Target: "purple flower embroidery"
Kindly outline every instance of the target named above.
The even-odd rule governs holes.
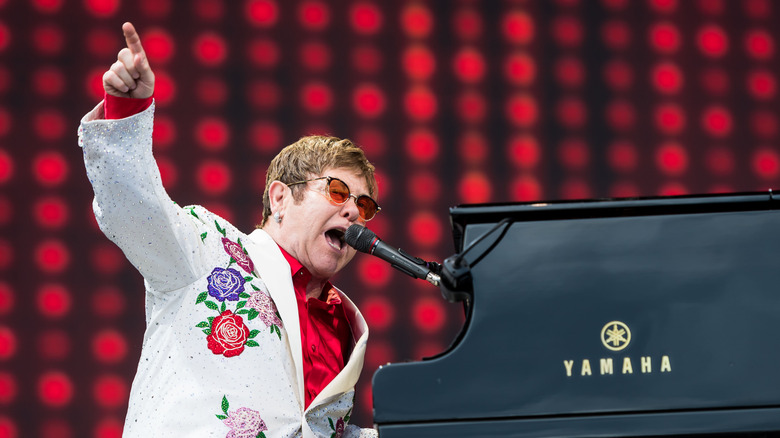
[[[254,266],[252,261],[244,251],[240,244],[234,242],[227,238],[222,238],[222,242],[225,250],[236,262],[244,271],[251,274],[254,270]]]
[[[335,430],[335,438],[341,438],[344,432],[344,430],[345,424],[343,419],[339,418],[336,423]]]
[[[277,310],[272,300],[265,292],[259,291],[253,291],[247,301],[247,306],[256,310],[259,312],[259,316],[266,326],[269,327],[273,325],[282,326],[282,321],[277,315]]]
[[[263,431],[269,430],[261,418],[259,412],[245,407],[242,407],[234,411],[229,412],[228,417],[222,422],[231,429],[226,436],[226,438],[255,438]]]
[[[244,290],[245,280],[236,269],[228,268],[226,269],[215,267],[208,279],[208,294],[220,301],[224,302],[226,299],[230,301],[237,301],[240,295]]]

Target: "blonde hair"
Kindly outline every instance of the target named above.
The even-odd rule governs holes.
[[[306,136],[281,150],[271,162],[266,173],[266,182],[263,197],[263,216],[262,221],[258,228],[263,226],[271,214],[269,194],[269,187],[272,182],[277,180],[286,184],[305,180],[322,175],[323,170],[330,168],[344,168],[352,170],[365,179],[371,197],[376,197],[377,188],[374,174],[375,168],[368,160],[362,150],[350,140],[326,136]],[[295,202],[302,202],[304,185],[296,185],[291,187]]]

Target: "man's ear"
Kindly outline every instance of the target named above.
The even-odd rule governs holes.
[[[288,186],[285,184],[277,180],[274,180],[269,187],[269,196],[270,208],[273,213],[278,212],[283,215],[283,210],[286,197],[291,194]]]

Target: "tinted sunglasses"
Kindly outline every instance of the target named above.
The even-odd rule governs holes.
[[[326,176],[286,184],[289,186],[300,184],[304,184],[309,182],[323,179],[327,180],[327,195],[330,201],[337,205],[343,205],[351,198],[355,198],[355,203],[359,211],[359,217],[365,221],[371,220],[381,209],[375,200],[366,195],[355,196],[351,193],[349,188],[345,182],[337,178]]]

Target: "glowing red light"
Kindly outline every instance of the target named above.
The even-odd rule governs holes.
[[[7,327],[0,326],[0,359],[4,360],[8,359],[13,356],[16,352],[17,348],[17,340],[15,335],[13,331]]]
[[[304,108],[313,113],[318,114],[324,113],[331,109],[333,102],[333,92],[327,84],[320,82],[313,82],[304,85],[301,89],[300,94],[301,102]]]
[[[382,68],[383,64],[383,55],[376,47],[369,45],[362,45],[352,50],[351,59],[353,65],[355,69],[361,72],[370,74],[379,72]]]
[[[725,31],[720,26],[714,25],[708,25],[703,27],[698,31],[696,40],[699,50],[705,55],[711,57],[721,57],[728,51],[729,45],[728,37]]]
[[[0,403],[5,405],[13,401],[16,396],[17,392],[17,386],[15,376],[7,372],[0,372]],[[2,436],[1,432],[0,436]]]
[[[430,247],[439,243],[442,236],[442,224],[433,214],[425,212],[413,214],[408,223],[409,234],[413,241],[423,247]]]
[[[209,66],[214,66],[222,64],[227,57],[228,47],[226,42],[221,35],[211,32],[206,32],[195,39],[193,46],[193,51],[197,59],[202,63]]]
[[[763,100],[766,99],[770,99],[774,97],[776,92],[776,82],[775,75],[768,71],[763,69],[761,70],[756,70],[749,73],[747,79],[747,89],[754,98]]]
[[[153,18],[163,18],[170,14],[171,8],[171,0],[141,0],[140,7],[143,12],[143,14]]]
[[[374,296],[368,298],[361,303],[360,307],[371,329],[384,330],[388,328],[393,324],[395,317],[393,304],[387,298],[380,296]],[[377,260],[374,264],[383,266],[381,275],[389,276],[391,269],[388,265],[380,260]],[[374,282],[369,280],[366,284],[374,284]]]
[[[61,184],[67,178],[68,172],[68,167],[67,163],[60,153],[51,151],[40,153],[33,161],[33,174],[38,182],[45,186],[55,186]]]
[[[573,138],[562,141],[558,148],[558,157],[563,166],[569,169],[578,170],[585,168],[589,165],[590,159],[590,153],[587,145],[582,139]]]
[[[636,185],[634,183],[625,181],[619,181],[611,186],[610,189],[609,196],[615,198],[631,198],[639,196],[640,192]]]
[[[428,36],[432,30],[434,21],[433,17],[430,10],[422,4],[417,3],[406,6],[401,13],[401,26],[404,32],[409,36],[413,38],[424,38]]]
[[[537,140],[533,137],[528,135],[521,135],[511,138],[507,146],[507,154],[511,162],[523,169],[530,169],[536,167],[540,160],[541,150]]]
[[[458,151],[461,161],[465,163],[476,164],[481,164],[487,158],[489,149],[486,138],[481,133],[477,132],[466,132],[458,141]]]
[[[461,9],[456,11],[453,18],[453,29],[460,37],[466,40],[472,40],[478,38],[482,33],[483,27],[482,18],[476,11],[469,9]]]
[[[3,184],[11,179],[14,173],[14,167],[15,167],[13,159],[8,153],[1,149],[0,150],[0,184]]]
[[[634,127],[636,120],[636,114],[633,104],[625,100],[620,99],[608,103],[606,109],[606,120],[611,128],[617,131],[628,131]]]
[[[169,117],[155,114],[155,117],[153,131],[153,139],[154,147],[161,150],[167,149],[176,138],[176,126],[174,121]]]
[[[35,8],[39,11],[43,13],[53,13],[58,11],[61,7],[63,3],[63,0],[34,0],[32,3]]]
[[[248,20],[252,25],[263,28],[273,27],[277,23],[279,16],[279,12],[277,2],[273,0],[250,0],[246,2],[245,13]]]
[[[96,425],[94,429],[94,438],[122,438],[123,428],[123,423],[115,418],[107,417],[100,420]]]
[[[55,318],[61,317],[68,313],[71,307],[71,296],[67,289],[62,285],[52,283],[44,285],[38,290],[37,299],[37,305],[40,312],[45,316]]]
[[[777,119],[774,113],[770,111],[759,110],[752,113],[750,119],[751,130],[757,135],[766,138],[773,138],[778,132],[778,124]]]
[[[196,124],[195,129],[195,137],[199,145],[205,149],[210,150],[223,150],[229,142],[230,138],[230,129],[227,124],[223,119],[214,117],[206,117]]]
[[[631,40],[631,31],[628,25],[625,21],[613,20],[604,24],[601,31],[602,39],[606,46],[614,50],[623,50],[630,46]]]
[[[723,176],[731,174],[734,168],[734,157],[732,151],[725,147],[716,147],[707,152],[705,158],[705,163],[708,170],[714,174]]]
[[[611,167],[617,171],[627,173],[635,170],[638,162],[638,155],[636,146],[628,141],[618,141],[609,145],[607,152],[607,156],[610,167]]]
[[[685,172],[688,166],[688,154],[685,148],[675,142],[667,142],[659,147],[656,153],[656,164],[661,171],[669,175],[679,175]]]
[[[108,17],[114,15],[118,9],[119,5],[119,0],[84,0],[87,11],[98,17]]]
[[[658,12],[667,13],[672,12],[677,9],[677,0],[649,0],[649,4],[652,8]]]
[[[252,63],[257,66],[263,68],[269,68],[277,65],[279,58],[279,48],[276,42],[269,39],[262,38],[251,41],[247,48],[247,56]]]
[[[89,95],[96,101],[100,101],[103,97],[104,93],[102,82],[102,76],[106,69],[95,69],[90,71],[87,75],[85,82],[86,90]]]
[[[484,58],[480,52],[471,48],[465,48],[456,53],[453,62],[453,69],[457,77],[462,81],[468,83],[475,83],[481,81],[485,74],[486,66]]]
[[[367,118],[375,118],[379,116],[384,112],[386,99],[382,90],[375,85],[371,84],[361,84],[353,91],[352,100],[353,107],[358,114]]]
[[[60,28],[53,25],[40,25],[33,30],[32,35],[32,41],[33,45],[38,52],[47,55],[53,55],[61,52],[65,43],[65,38]],[[1,25],[0,28],[0,52],[4,46],[8,44],[10,39],[10,34],[5,27],[5,34]]]
[[[70,253],[66,246],[59,240],[47,240],[39,244],[35,252],[35,259],[37,264],[40,269],[46,272],[57,273],[62,271],[68,266],[70,259]]]
[[[467,122],[476,123],[481,122],[485,118],[487,110],[487,103],[483,95],[475,91],[467,91],[457,96],[456,107],[459,118]]]
[[[510,43],[519,44],[528,44],[534,37],[535,29],[533,19],[526,13],[519,11],[513,11],[504,15],[501,26],[503,35]]]
[[[221,161],[209,160],[201,164],[197,170],[197,178],[198,184],[202,191],[210,195],[218,195],[224,193],[230,186],[232,182],[232,175],[227,165]]]
[[[588,114],[584,103],[580,98],[574,97],[569,97],[563,99],[556,104],[556,115],[560,123],[564,126],[571,129],[581,128],[586,123]]]
[[[388,284],[391,277],[391,267],[386,263],[374,257],[360,257],[358,264],[358,273],[365,284],[376,285],[376,287],[382,287]],[[366,311],[366,307],[360,306],[369,323],[371,323],[371,319]],[[377,317],[379,315],[372,315],[373,317]],[[375,327],[371,324],[372,329]]]
[[[392,346],[387,341],[379,340],[369,345],[366,350],[365,366],[373,368],[370,369],[375,369],[380,366],[386,364],[394,359],[395,354]]]
[[[406,146],[407,154],[415,161],[421,163],[429,163],[437,157],[439,152],[439,142],[434,133],[426,129],[417,129],[409,134],[406,139]]]
[[[381,11],[375,4],[363,1],[353,4],[349,11],[350,22],[353,29],[356,33],[364,35],[371,35],[377,33],[381,28],[383,24],[383,16]]]
[[[511,183],[510,188],[511,200],[518,202],[527,202],[539,200],[543,197],[542,188],[538,180],[531,176],[520,176]]]
[[[227,99],[228,91],[226,84],[223,80],[215,77],[203,77],[198,79],[198,84],[196,88],[196,95],[200,101],[210,105],[219,105],[224,103]]]
[[[167,188],[172,188],[176,184],[178,179],[178,175],[177,166],[169,159],[165,157],[157,157],[156,160],[160,175],[163,185]]]
[[[771,58],[774,53],[774,41],[771,35],[767,31],[760,29],[753,29],[748,32],[745,39],[745,47],[749,55],[756,59],[765,60]]]
[[[99,406],[111,408],[119,407],[125,403],[128,395],[128,388],[126,383],[121,377],[114,375],[104,375],[97,378],[93,384],[93,396]]]
[[[435,176],[428,172],[413,173],[408,179],[407,192],[410,198],[416,201],[423,202],[428,202],[438,199],[441,191],[440,180]]]
[[[407,115],[411,118],[418,121],[427,121],[436,115],[438,109],[438,105],[436,97],[432,91],[424,86],[420,85],[414,87],[405,94],[404,99],[404,108]]]
[[[125,265],[125,259],[122,253],[114,244],[108,243],[103,243],[95,246],[91,251],[91,263],[96,269],[99,272],[111,275],[115,274]]]
[[[405,50],[402,56],[402,63],[404,70],[410,78],[417,80],[428,80],[434,72],[436,67],[435,58],[430,50],[426,46],[420,45],[413,45]]]
[[[560,190],[562,199],[572,200],[581,199],[587,199],[592,197],[592,191],[590,185],[585,181],[578,179],[570,179],[563,182]]]
[[[711,106],[706,108],[702,116],[702,125],[706,132],[715,137],[723,137],[729,135],[732,129],[733,123],[730,111],[724,107],[720,106]]]
[[[680,91],[683,85],[683,74],[681,69],[675,64],[671,62],[664,62],[658,65],[651,71],[651,80],[655,88],[660,92],[666,94],[674,94]]]
[[[0,282],[0,315],[5,315],[12,311],[14,307],[15,296],[14,292],[12,288],[9,284],[4,282]]]
[[[554,19],[552,26],[553,37],[560,46],[565,47],[577,47],[581,45],[583,40],[583,29],[581,21],[575,17],[565,16]]]
[[[771,5],[769,0],[748,0],[739,3],[744,6],[746,14],[750,17],[756,19],[762,19],[768,17],[771,13]]]
[[[517,94],[512,96],[507,100],[505,108],[507,118],[515,125],[521,127],[530,127],[536,123],[538,115],[537,104],[535,99],[527,95],[521,94]]]
[[[260,109],[269,110],[274,109],[278,107],[281,99],[281,90],[278,84],[268,80],[255,80],[250,83],[248,91],[249,102],[256,108]]]
[[[56,140],[61,138],[65,132],[67,124],[65,121],[64,116],[59,111],[51,109],[45,109],[36,113],[33,117],[33,124],[36,134],[41,138],[47,140]]]
[[[729,88],[729,76],[723,69],[717,68],[709,68],[702,71],[701,82],[703,89],[712,94],[719,95],[725,94]]]
[[[373,159],[384,154],[385,153],[387,141],[384,133],[380,130],[369,127],[364,127],[357,131],[354,136],[354,142],[362,148],[367,156]]]
[[[111,329],[106,329],[98,332],[92,339],[92,352],[95,358],[101,362],[108,363],[116,363],[122,360],[126,356],[127,350],[127,344],[125,339],[122,334],[115,330]]]
[[[298,17],[299,21],[305,28],[316,31],[321,30],[327,27],[330,21],[330,11],[327,4],[317,0],[307,0],[299,5],[298,10]]]
[[[195,10],[198,16],[199,16],[206,20],[218,21],[224,16],[224,3],[219,0],[198,0],[195,4]]]
[[[311,42],[308,42],[302,45],[300,51],[300,56],[301,64],[310,69],[316,71],[322,71],[327,69],[331,64],[331,51],[329,46],[319,41],[315,41]]]
[[[716,15],[723,13],[725,6],[724,2],[720,0],[699,0],[698,3],[699,8],[705,13]]]
[[[265,121],[259,121],[253,123],[250,127],[250,131],[249,135],[251,144],[257,149],[263,152],[275,152],[280,150],[282,141],[282,133],[280,128],[276,123]]]
[[[112,29],[104,28],[95,28],[88,31],[85,41],[87,47],[90,52],[96,55],[108,56],[111,55],[116,55],[117,49],[117,38],[122,38],[121,33],[117,34],[117,32]],[[58,37],[60,41],[63,37]],[[61,40],[60,44],[65,43]],[[105,72],[105,69],[100,70]]]
[[[490,201],[492,194],[492,186],[490,181],[483,173],[474,171],[467,174],[462,178],[458,184],[457,188],[460,200],[464,203],[485,203]]]
[[[440,299],[420,298],[413,304],[412,315],[415,326],[424,332],[431,333],[440,330],[444,325],[446,321],[446,315]]]
[[[18,438],[18,429],[16,425],[14,420],[6,416],[0,416],[0,436],[8,438]]]
[[[174,54],[175,50],[175,44],[173,39],[167,31],[158,28],[154,28],[144,32],[143,38],[143,46],[148,58],[154,64],[168,62]]]
[[[504,74],[508,81],[515,85],[528,85],[532,83],[536,76],[536,65],[534,60],[529,56],[523,53],[513,53],[506,58],[504,65]]]
[[[767,147],[762,147],[754,152],[751,162],[752,167],[756,175],[764,179],[768,180],[777,178],[780,173],[780,154],[774,149]]]
[[[65,88],[65,79],[61,70],[54,67],[44,67],[34,72],[32,77],[33,87],[36,93],[46,97],[56,97],[61,95]]]
[[[651,26],[649,33],[649,40],[652,47],[659,52],[669,54],[676,52],[679,48],[681,43],[681,37],[678,28],[673,24],[666,22],[661,22]]]
[[[687,188],[681,183],[672,182],[664,185],[658,190],[658,195],[663,196],[675,196],[686,195],[689,193]]]
[[[682,108],[676,104],[671,103],[660,105],[654,112],[655,124],[659,130],[667,134],[676,134],[680,132],[685,128],[686,122],[686,117]]]
[[[69,376],[64,373],[57,371],[50,371],[41,375],[38,381],[38,396],[45,405],[56,407],[61,407],[69,404],[74,394],[74,388]]]
[[[171,77],[164,71],[158,68],[155,72],[155,90],[154,94],[156,103],[157,103],[158,107],[164,106],[174,100],[176,93],[176,88],[175,83]]]
[[[118,316],[124,311],[125,305],[125,296],[120,290],[112,286],[106,286],[97,289],[92,297],[91,306],[94,313],[99,316],[107,318],[113,318]]]
[[[566,56],[556,61],[554,68],[556,80],[564,86],[569,87],[579,87],[584,83],[585,77],[585,69],[580,59],[570,56]]]
[[[609,62],[605,65],[603,74],[606,82],[609,87],[615,90],[623,91],[626,90],[632,86],[634,75],[632,67],[624,61],[616,60]]]

